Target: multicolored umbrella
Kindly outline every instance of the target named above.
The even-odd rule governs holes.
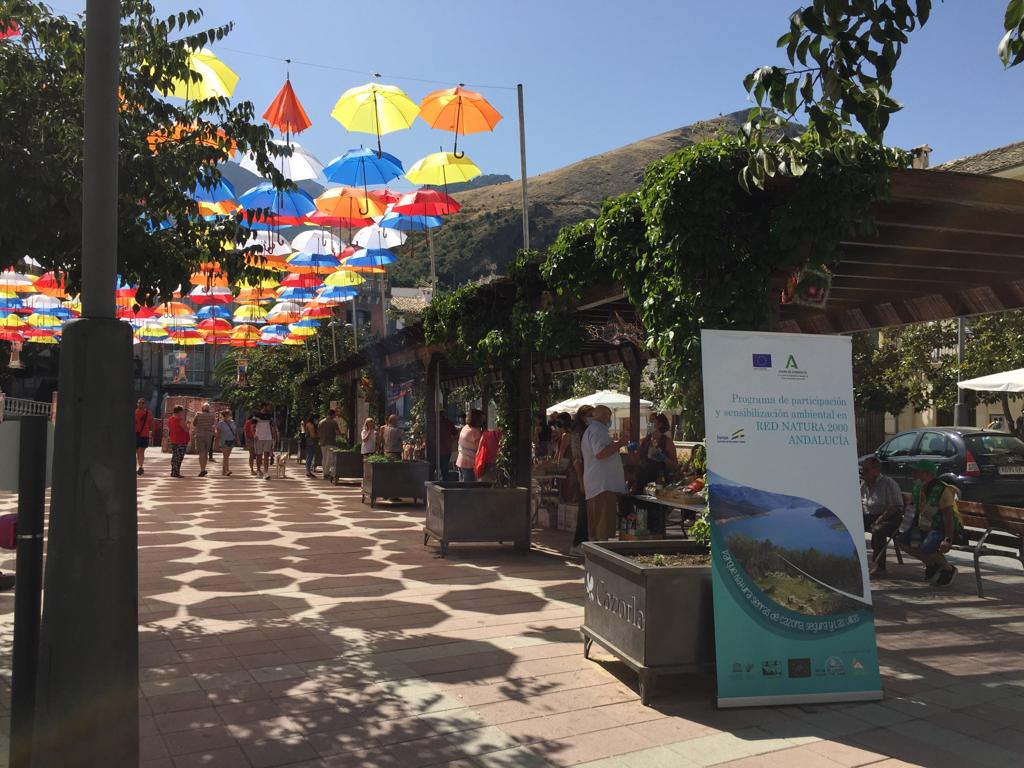
[[[332,110],[331,115],[349,131],[367,133],[377,135],[378,147],[378,155],[382,155],[381,136],[391,132],[410,128],[419,111],[419,107],[398,87],[374,82],[346,90],[341,96]]]
[[[217,319],[230,320],[232,316],[231,311],[221,306],[204,306],[196,312],[197,319],[204,320]]]
[[[258,305],[252,304],[246,304],[237,307],[233,314],[233,319],[236,323],[249,324],[262,324],[266,322],[267,315],[267,311]]]
[[[460,157],[457,148],[458,136],[485,131],[492,131],[503,116],[479,93],[467,90],[461,84],[454,88],[437,90],[425,96],[420,105],[420,117],[433,128],[453,132],[455,136],[453,152]]]

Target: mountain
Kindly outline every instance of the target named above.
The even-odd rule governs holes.
[[[465,182],[461,182],[447,185],[447,189],[448,193],[453,195],[459,193],[479,188],[501,184],[513,181],[512,177],[506,174],[483,174]],[[445,188],[428,185],[423,185],[428,188],[443,190]]]
[[[636,189],[641,184],[644,168],[652,162],[680,149],[724,133],[735,133],[747,118],[747,111],[743,110],[680,128],[579,161],[563,168],[528,178],[531,246],[538,250],[550,244],[562,227],[595,216],[605,199]],[[441,286],[453,287],[494,273],[503,274],[521,244],[521,185],[517,180],[453,195],[463,206],[459,213],[451,216],[433,235]],[[396,285],[413,285],[429,279],[429,261],[423,235],[413,235],[390,272]]]

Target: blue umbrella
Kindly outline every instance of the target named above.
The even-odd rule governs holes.
[[[236,201],[236,193],[232,184],[225,177],[215,181],[207,177],[203,180],[207,182],[205,187],[202,181],[197,181],[191,193],[191,197],[198,202],[215,203],[226,201]]]
[[[319,320],[312,318],[305,318],[293,323],[291,323],[290,326],[305,327],[312,327],[314,328],[319,327]]]
[[[340,263],[338,257],[331,253],[317,253],[301,252],[288,258],[288,265],[296,267],[319,268],[327,270],[337,268]]]
[[[306,215],[316,210],[316,206],[312,197],[301,189],[293,190],[281,190],[274,187],[272,182],[264,181],[248,190],[239,197],[239,202],[246,210],[268,209],[283,224],[299,224],[304,222]]]
[[[196,313],[196,317],[200,320],[213,319],[219,319],[232,320],[233,317],[232,312],[221,306],[210,305],[199,308]]]
[[[441,226],[443,222],[442,217],[432,216],[411,216],[391,211],[381,218],[377,225],[382,228],[403,231],[423,231]]]
[[[324,175],[328,181],[358,187],[365,187],[371,185],[385,184],[404,175],[404,170],[401,160],[383,151],[378,158],[376,150],[361,148],[350,150],[330,162],[324,169]]]
[[[346,259],[344,265],[348,267],[381,267],[389,265],[396,261],[395,257],[388,249],[360,249],[351,256]]]
[[[71,311],[65,307],[61,306],[56,307],[50,307],[38,308],[33,311],[37,314],[47,315],[66,320],[71,318]]]
[[[12,312],[14,311],[24,309],[24,304],[22,299],[14,297],[4,297],[0,296],[0,311]]]
[[[264,326],[261,330],[261,335],[276,335],[285,336],[289,333],[287,326],[280,324],[270,324]]]
[[[358,293],[357,289],[352,286],[327,286],[320,291],[317,297],[318,300],[327,301],[343,301],[355,297]]]
[[[316,297],[316,290],[312,288],[288,287],[281,290],[277,297],[281,301],[286,301],[303,302],[311,300]]]

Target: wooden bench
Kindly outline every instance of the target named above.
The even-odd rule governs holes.
[[[1024,508],[995,505],[959,500],[958,505],[968,543],[953,545],[954,550],[972,552],[973,556],[978,597],[984,596],[979,564],[981,557],[1002,557],[1016,559],[1024,566]],[[993,549],[988,545],[995,545],[1005,549]]]

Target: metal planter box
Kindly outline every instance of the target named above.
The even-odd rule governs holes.
[[[429,477],[429,463],[422,461],[368,462],[363,462],[362,502],[369,498],[372,507],[377,498],[399,499],[408,498],[416,502],[424,499],[425,493],[424,486]]]
[[[639,564],[629,556],[640,554],[698,554],[708,551],[703,545],[688,541],[610,541],[583,544],[586,589],[584,623],[581,629],[584,639],[584,653],[587,658],[595,641],[638,673],[641,701],[645,706],[651,697],[658,675],[700,672],[714,668],[714,624],[710,565],[657,567]]]
[[[530,514],[527,488],[494,487],[489,483],[430,482],[426,484],[427,502],[426,522],[424,528],[424,545],[432,535],[440,542],[442,557],[446,556],[449,542],[513,542],[517,551],[525,554],[530,548],[531,537]]]
[[[357,451],[330,449],[331,465],[329,475],[332,481],[336,485],[342,480],[351,480],[361,478],[363,474],[363,461],[361,453]]]

